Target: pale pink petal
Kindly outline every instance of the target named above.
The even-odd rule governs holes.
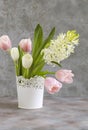
[[[32,43],[30,39],[22,39],[19,44],[21,49],[26,52],[31,52],[32,48]]]
[[[70,84],[73,83],[73,79],[71,78],[66,78],[65,80],[65,84],[66,83]]]
[[[59,92],[60,88],[61,90],[62,84],[60,82],[53,78],[49,77],[48,76],[45,80],[45,87],[48,92],[48,93],[53,94],[57,92]]]
[[[49,87],[53,85],[54,84],[56,84],[56,79],[55,79],[51,77],[47,77],[45,80],[45,87]]]
[[[0,37],[0,49],[5,50],[7,50],[11,48],[11,42],[8,36],[6,35],[4,35]]]
[[[56,78],[60,81],[66,83],[72,83],[73,81],[72,77],[74,77],[74,73],[73,75],[72,70],[67,70],[65,69],[63,70],[64,69],[57,71],[55,75]]]

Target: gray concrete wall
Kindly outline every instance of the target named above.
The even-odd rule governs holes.
[[[33,35],[33,31],[36,25],[36,24],[40,23],[43,26],[44,30],[46,36],[49,31],[54,25],[56,28],[56,34],[60,33],[61,32],[65,32],[70,29],[76,29],[80,35],[80,44],[75,50],[75,54],[71,55],[72,56],[63,62],[62,61],[63,68],[72,69],[75,74],[74,83],[70,85],[64,85],[62,89],[58,94],[60,96],[88,96],[88,0],[0,0],[0,35],[5,34],[9,35],[12,41],[13,46],[17,46],[17,45],[22,38],[27,38],[30,34],[31,38]],[[15,96],[16,94],[16,90],[15,75],[13,63],[9,55],[2,51],[0,51],[0,96]],[[56,67],[55,70],[57,69]]]

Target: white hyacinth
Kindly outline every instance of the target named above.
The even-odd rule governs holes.
[[[77,32],[75,31],[69,31],[65,34],[61,34],[56,38],[58,39],[52,40],[51,39],[50,45],[49,47],[42,50],[42,52],[44,55],[43,57],[46,63],[48,64],[52,64],[52,61],[60,63],[60,61],[61,61],[69,57],[71,53],[75,53],[74,52],[75,45],[78,45],[79,39],[78,40],[79,35],[75,33]]]

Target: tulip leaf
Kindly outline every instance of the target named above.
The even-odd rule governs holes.
[[[51,31],[48,36],[41,45],[40,47],[39,45],[38,51],[36,53],[36,58],[34,64],[35,64],[39,62],[43,59],[43,55],[41,54],[40,54],[42,49],[48,45],[49,45],[50,41],[54,36],[55,32],[55,26]],[[35,66],[36,65],[34,65],[34,66]]]
[[[46,39],[43,44],[42,49],[47,45],[45,44],[49,44],[51,39],[54,37],[55,32],[55,28],[54,26],[50,33]]]
[[[41,71],[36,74],[42,76],[44,75],[51,74],[55,74],[55,72],[45,71]]]
[[[39,54],[41,53],[41,50],[45,48],[48,43],[49,46],[50,40],[54,37],[55,31],[55,26],[51,31],[48,36],[44,41],[43,43],[39,48],[36,54],[36,57],[40,55]]]
[[[34,65],[35,66],[41,63],[43,59],[43,55],[39,55],[36,59]]]
[[[60,67],[62,67],[60,63],[54,61],[50,61],[53,63],[59,66]]]
[[[19,54],[18,66],[19,70],[19,75],[22,75],[24,73],[24,69],[22,65],[22,57],[24,54],[24,53],[20,47],[21,46],[18,46]]]
[[[33,63],[29,70],[29,78],[32,76],[36,75],[36,74],[42,70],[45,64],[44,60],[43,59],[43,54],[42,56],[41,51],[45,46],[46,48],[47,43],[48,45],[50,41],[53,37],[55,33],[55,28],[53,28],[46,39],[46,40],[43,41],[43,34],[42,27],[38,24],[35,29],[34,35],[33,48],[32,54],[33,58]]]
[[[43,40],[43,34],[42,27],[38,24],[36,28],[35,29],[34,35],[33,48],[32,55],[35,60],[36,54],[37,53],[39,48],[42,44]]]
[[[38,72],[41,71],[45,64],[44,60],[43,62],[42,60],[41,63],[34,67],[34,68],[31,74],[30,75],[32,76],[37,75]]]

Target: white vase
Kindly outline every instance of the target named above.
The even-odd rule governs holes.
[[[30,109],[42,108],[43,107],[43,103],[44,87],[44,78],[39,76],[36,76],[32,78],[28,79],[26,79],[21,76],[20,76],[16,78],[17,80],[17,88],[18,102],[18,106],[19,108]]]

